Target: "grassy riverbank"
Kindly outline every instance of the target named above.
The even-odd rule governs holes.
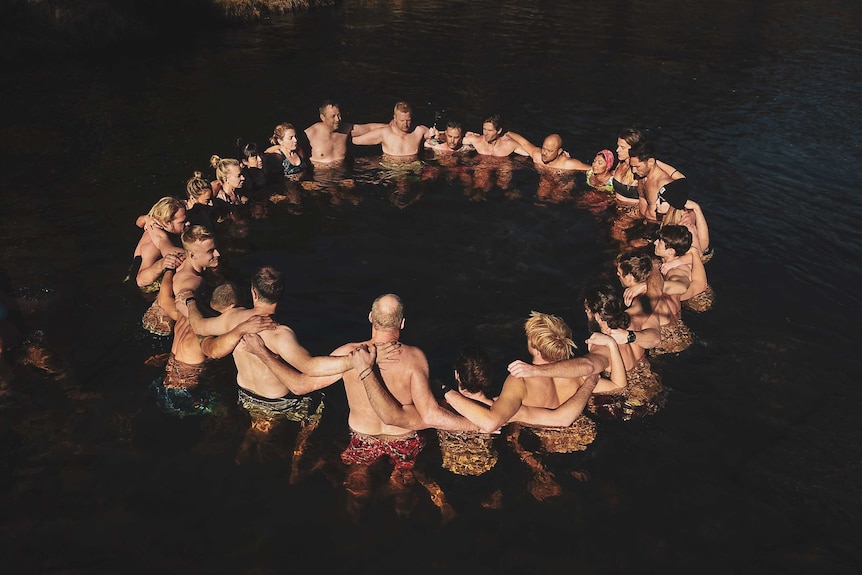
[[[93,0],[85,2],[78,0],[8,0],[3,11],[0,30],[9,48],[3,51],[3,58],[10,61],[33,56],[58,56],[91,52],[95,50],[132,48],[142,42],[157,40],[182,39],[188,31],[210,26],[235,25],[266,18],[273,15],[335,4],[337,0]]]

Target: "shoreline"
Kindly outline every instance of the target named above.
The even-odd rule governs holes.
[[[271,17],[301,11],[334,6],[338,0],[192,0],[179,4],[165,0],[96,0],[83,4],[70,0],[17,0],[5,9],[0,31],[9,42],[2,59],[10,62],[41,57],[62,58],[81,56],[109,49],[124,52],[140,51],[142,42],[181,42],[193,32],[208,28],[216,29],[262,21]]]

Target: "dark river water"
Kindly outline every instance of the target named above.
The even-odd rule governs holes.
[[[669,2],[349,1],[337,6],[217,33],[197,29],[179,43],[55,62],[15,62],[4,71],[0,144],[4,159],[0,189],[0,288],[19,302],[28,340],[51,355],[41,369],[13,354],[0,371],[0,556],[6,573],[281,573],[291,571],[382,573],[859,573],[862,467],[858,338],[862,200],[854,188],[862,127],[862,11],[851,0]],[[399,519],[385,496],[371,501],[358,525],[346,515],[338,451],[346,440],[346,404],[340,383],[331,388],[315,444],[327,465],[296,485],[289,485],[291,437],[274,437],[259,458],[234,463],[249,421],[231,402],[229,372],[220,389],[227,409],[208,416],[180,419],[159,412],[147,390],[162,371],[144,362],[167,347],[139,327],[146,302],[123,282],[139,233],[133,221],[163,195],[183,196],[185,180],[197,169],[209,174],[209,155],[234,156],[237,137],[265,144],[274,125],[287,120],[302,129],[317,120],[317,107],[324,98],[338,99],[346,122],[389,121],[396,100],[413,102],[417,122],[431,125],[438,112],[477,132],[490,112],[535,143],[557,131],[572,156],[588,161],[630,124],[648,130],[661,158],[686,173],[710,225],[715,256],[706,268],[717,299],[712,311],[683,315],[697,338],[688,351],[653,362],[670,391],[664,409],[637,422],[599,422],[597,440],[586,452],[547,458],[564,492],[540,503],[527,492],[525,466],[505,453],[492,479],[504,493],[501,510],[479,505],[490,486],[445,473],[433,442],[419,461],[446,491],[458,516],[447,522],[419,490],[410,516]],[[579,291],[596,280],[615,280],[611,263],[618,250],[608,213],[584,196],[580,183],[566,199],[544,197],[537,172],[524,160],[483,188],[473,166],[462,176],[430,159],[420,174],[390,174],[379,166],[379,147],[356,148],[345,174],[356,186],[302,187],[222,243],[224,263],[241,279],[265,263],[285,271],[286,289],[278,313],[314,355],[367,336],[369,303],[385,291],[403,296],[408,321],[402,339],[425,349],[434,379],[449,380],[454,355],[466,342],[479,341],[492,351],[499,380],[512,359],[527,359],[522,323],[532,309],[563,316],[581,341],[587,336]]]

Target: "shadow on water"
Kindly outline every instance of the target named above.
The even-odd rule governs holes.
[[[0,145],[8,161],[1,189],[0,287],[15,303],[23,343],[0,364],[0,555],[17,572],[149,570],[266,573],[296,568],[429,573],[672,571],[720,573],[856,572],[862,558],[850,534],[860,512],[859,391],[849,383],[861,365],[850,349],[859,308],[860,199],[851,190],[860,119],[846,113],[858,99],[859,10],[837,0],[823,5],[798,0],[783,8],[731,0],[681,11],[671,2],[583,11],[561,3],[539,9],[514,2],[355,2],[226,31],[165,55],[157,46],[133,64],[95,56],[23,71],[5,88],[11,112],[0,120]],[[346,122],[388,121],[395,100],[413,101],[417,123],[430,124],[441,110],[475,132],[492,111],[533,142],[559,131],[571,156],[588,160],[630,123],[647,128],[664,158],[687,173],[708,219],[717,256],[706,267],[717,297],[712,311],[684,316],[696,339],[689,351],[654,362],[669,393],[661,412],[634,422],[599,421],[597,440],[584,452],[544,458],[563,492],[540,503],[528,493],[529,470],[504,446],[495,476],[462,478],[443,471],[433,434],[419,467],[441,485],[458,515],[446,523],[426,492],[416,486],[409,518],[398,519],[394,498],[382,491],[365,506],[358,526],[347,513],[340,450],[347,444],[346,399],[339,384],[327,389],[325,414],[306,451],[304,479],[291,486],[291,449],[298,429],[290,424],[266,434],[235,463],[252,421],[234,402],[232,365],[224,360],[213,387],[220,402],[213,415],[179,418],[160,413],[147,389],[162,369],[146,361],[167,351],[167,342],[144,334],[139,321],[147,303],[121,282],[139,232],[131,223],[161,195],[179,195],[194,170],[207,172],[209,155],[231,156],[238,136],[264,145],[276,122],[310,126],[322,98],[339,99]],[[579,292],[593,282],[615,280],[611,263],[619,248],[603,198],[583,192],[583,181],[548,180],[520,157],[504,162],[427,160],[413,170],[382,166],[376,148],[353,147],[354,160],[337,171],[270,187],[264,218],[249,218],[246,231],[223,238],[226,264],[242,282],[261,264],[273,264],[289,278],[279,314],[314,355],[367,335],[368,304],[382,292],[396,292],[407,302],[404,340],[424,348],[435,379],[448,379],[456,352],[476,340],[490,349],[501,382],[508,362],[525,356],[522,323],[532,309],[561,315],[581,342],[587,336]],[[499,487],[501,509],[481,505]],[[386,483],[385,465],[371,479]]]

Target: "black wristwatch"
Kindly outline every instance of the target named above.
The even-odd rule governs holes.
[[[637,336],[636,332],[632,331],[633,330],[628,330],[627,338],[626,339],[626,343],[628,344],[632,343],[636,341]]]
[[[193,296],[191,296],[185,299],[185,304],[187,307],[189,303],[196,300],[197,299]]]

